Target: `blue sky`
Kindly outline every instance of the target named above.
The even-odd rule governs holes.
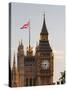
[[[40,38],[40,33],[42,28],[43,20],[43,16],[45,12],[45,17],[47,29],[49,33],[49,41],[50,45],[53,50],[54,56],[54,81],[57,81],[60,76],[60,72],[65,70],[65,59],[64,54],[65,56],[64,52],[65,54],[65,6],[53,5],[49,5],[39,4],[41,5],[36,4],[32,4],[12,3],[11,20],[12,21],[11,26],[12,27],[11,30],[11,56],[13,61],[13,56],[15,51],[15,55],[17,55],[17,50],[19,43],[19,41],[23,40],[21,41],[23,41],[24,49],[25,50],[28,45],[28,29],[20,30],[20,27],[30,19],[31,35],[31,44],[35,52],[36,41],[37,42],[38,42]]]

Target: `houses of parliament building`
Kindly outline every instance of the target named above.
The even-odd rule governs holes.
[[[26,53],[26,55],[24,55],[24,47],[22,42],[18,45],[17,54],[17,61],[15,61],[15,54],[13,60],[13,64],[11,67],[11,61],[10,59],[12,58],[9,58],[9,86],[12,87],[17,87],[28,86],[32,86],[47,85],[51,85],[53,84],[53,80],[54,64],[54,57],[52,49],[49,43],[48,35],[48,31],[46,25],[45,18],[45,14],[44,17],[42,28],[40,34],[40,38],[39,43],[40,44],[36,45],[35,49],[35,53],[33,56],[33,49],[32,49],[30,44],[29,48],[27,48]]]

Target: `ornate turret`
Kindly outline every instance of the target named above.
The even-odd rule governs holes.
[[[11,79],[12,79],[12,83],[11,86],[14,87],[18,87],[19,85],[19,73],[16,66],[15,57],[15,53],[14,55],[13,64],[11,76],[12,76]]]
[[[22,39],[20,43],[19,41],[18,52],[19,53],[24,54],[23,46]]]
[[[20,79],[20,84],[19,82],[20,86],[24,86],[24,50],[22,41],[22,39],[20,43],[19,43],[17,55],[17,65],[19,73]]]

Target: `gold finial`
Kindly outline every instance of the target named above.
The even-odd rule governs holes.
[[[28,55],[32,56],[33,54],[33,47],[29,46],[31,47],[27,47],[27,55]]]

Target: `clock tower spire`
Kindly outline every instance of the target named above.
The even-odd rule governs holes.
[[[45,12],[44,14],[44,19],[43,23],[42,30],[40,34],[42,35],[46,34],[44,35],[48,35],[48,33],[45,20]]]
[[[42,29],[40,34],[40,38],[43,42],[44,40],[47,41],[48,39],[48,33],[45,20],[45,14],[44,12],[44,17]]]

